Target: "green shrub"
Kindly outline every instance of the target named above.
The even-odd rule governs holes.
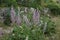
[[[10,15],[9,10],[8,11],[4,17],[5,18],[4,23],[4,24],[9,26],[11,23]]]
[[[60,15],[60,6],[59,2],[55,1],[57,2],[52,1],[48,3],[47,2],[47,6],[51,12],[51,14],[56,15]]]
[[[44,40],[44,36],[43,33],[40,28],[35,26],[29,27],[27,27],[24,23],[23,25],[19,27],[19,26],[14,27],[14,29],[8,40]]]
[[[44,40],[44,35],[52,36],[55,32],[55,26],[54,22],[52,22],[48,16],[43,16],[41,20],[43,21],[43,25],[42,23],[41,26],[38,26],[34,25],[28,26],[25,24],[24,23],[20,26],[15,26],[12,33],[10,35],[8,39],[9,40],[27,40],[25,39],[32,40]],[[44,22],[47,22],[47,26],[45,32],[43,34]],[[45,20],[44,21],[44,19],[45,19]]]
[[[43,29],[45,25],[44,25],[46,21],[47,25],[45,26],[47,26],[44,33],[45,35],[52,36],[54,33],[55,35],[55,27],[56,27],[55,23],[51,21],[51,17],[50,17],[46,15],[44,16],[43,14],[41,18],[40,18],[42,21],[41,25],[42,31]],[[42,25],[42,23],[43,23],[43,24]]]

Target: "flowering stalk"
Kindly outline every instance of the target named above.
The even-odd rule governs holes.
[[[11,6],[11,19],[12,23],[15,23],[15,14],[16,14],[13,8],[13,6]]]
[[[45,22],[43,30],[43,33],[45,33],[47,26],[47,22]]]
[[[28,10],[26,6],[24,12],[27,13],[27,9]]]
[[[16,24],[19,25],[21,24],[21,20],[20,13],[20,8],[18,6],[18,12],[16,16]]]
[[[30,23],[27,17],[28,16],[23,15],[23,20],[27,23],[25,24],[30,25]]]
[[[31,13],[33,13],[35,9],[34,8],[30,8]]]
[[[35,9],[33,15],[33,21],[36,26],[39,22],[40,15],[38,10]]]

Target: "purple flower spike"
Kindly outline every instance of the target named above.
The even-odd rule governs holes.
[[[33,21],[36,26],[39,22],[40,15],[38,10],[35,9],[33,13]]]
[[[20,13],[20,8],[18,6],[18,12],[16,16],[16,24],[19,25],[21,24],[21,20]]]
[[[15,12],[13,8],[13,5],[11,8],[11,19],[12,23],[15,23]]]

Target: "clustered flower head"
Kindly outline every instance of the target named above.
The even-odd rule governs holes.
[[[35,8],[33,15],[33,21],[35,25],[36,23],[36,26],[39,22],[40,14],[38,10],[36,9]]]

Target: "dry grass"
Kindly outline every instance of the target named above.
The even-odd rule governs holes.
[[[56,16],[58,17],[52,17],[52,21],[55,22],[56,26],[56,32],[55,39],[53,40],[60,40],[60,16]]]

